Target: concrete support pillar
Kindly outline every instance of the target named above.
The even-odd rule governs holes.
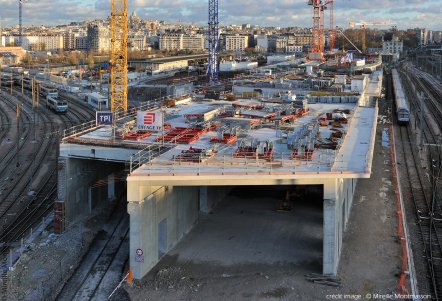
[[[224,199],[227,194],[231,191],[232,187],[228,186],[201,186],[199,189],[199,205],[200,211],[206,213],[210,213],[217,204]]]
[[[336,200],[324,199],[324,223],[323,252],[323,274],[329,274],[336,275],[337,271],[338,264],[339,258],[338,233],[338,228],[336,224]]]
[[[209,208],[208,199],[208,187],[206,186],[201,186],[199,189],[199,207],[200,211],[205,213],[209,213],[211,208]]]
[[[323,230],[324,234],[323,239],[323,273],[326,274],[336,275],[337,273],[342,245],[344,231],[350,215],[353,197],[356,187],[356,180],[352,179],[331,179],[324,182],[324,203],[323,210],[324,214],[323,223]]]
[[[340,199],[338,195],[339,187],[338,188],[339,180],[335,179],[331,180],[327,180],[324,184],[324,188],[323,225],[323,274],[327,274],[336,275],[338,267],[340,252],[340,245],[342,241],[342,223],[338,208],[340,207]]]
[[[93,208],[92,201],[93,197],[92,196],[92,187],[88,187],[88,205],[89,213],[93,212],[92,211],[92,206]]]
[[[115,178],[113,173],[109,175],[108,176],[108,184],[107,188],[108,200],[114,200],[116,196],[115,193]]]

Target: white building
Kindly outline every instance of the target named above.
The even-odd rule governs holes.
[[[263,52],[268,52],[269,44],[268,40],[268,36],[266,35],[258,35],[256,39],[256,48],[257,48]]]
[[[22,46],[25,50],[42,51],[56,51],[64,48],[64,39],[63,35],[53,35],[47,34],[49,35],[26,35],[22,37]],[[15,45],[19,45],[19,36],[3,36],[2,39],[2,45],[7,45],[11,46]]]
[[[244,70],[249,70],[254,69],[258,67],[258,63],[256,62],[242,62],[230,61],[228,62],[221,62],[220,65],[220,71],[225,72],[237,71]]]
[[[159,40],[159,50],[185,50],[183,49],[191,50],[204,50],[204,43],[205,39],[203,35],[199,34],[195,35],[179,34],[163,34]]]
[[[196,50],[196,51],[200,50],[204,50],[204,43],[205,39],[204,35],[200,34],[196,34],[198,35],[184,35],[183,38],[183,45],[182,43],[183,49],[192,50]]]
[[[427,45],[428,31],[427,29],[418,29],[417,32],[419,42],[419,46],[422,47]]]
[[[287,45],[286,48],[286,53],[302,53],[303,51],[303,46],[299,45]]]
[[[108,26],[106,26],[98,24],[89,24],[87,30],[88,50],[92,50],[97,52],[108,51],[110,50],[110,34]]]
[[[166,51],[175,50],[179,50],[183,49],[183,34],[162,34],[164,35],[160,36],[159,43],[159,49],[162,50],[168,50]]]
[[[67,50],[87,50],[87,31],[84,27],[79,29],[71,29],[67,30],[64,34],[64,49]]]
[[[147,46],[147,38],[145,35],[137,34],[130,34],[128,38],[128,43],[131,50],[146,50]]]
[[[382,47],[382,54],[387,55],[393,55],[393,61],[397,61],[399,58],[400,54],[403,50],[403,41],[399,41],[398,37],[393,36],[393,39],[390,41],[384,41]]]
[[[226,35],[225,38],[225,50],[228,51],[244,51],[248,46],[249,37],[247,36],[237,34],[235,35]]]

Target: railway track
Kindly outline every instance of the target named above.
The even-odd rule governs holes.
[[[11,158],[5,162],[5,167],[0,174],[4,177],[6,175],[12,176],[16,174],[16,181],[13,187],[11,184],[8,189],[3,189],[2,199],[0,206],[0,219],[5,218],[5,215],[13,205],[16,198],[22,195],[31,183],[37,174],[40,164],[44,162],[47,154],[54,141],[53,137],[45,137],[40,135],[42,134],[54,132],[56,128],[54,123],[49,118],[47,115],[40,113],[38,115],[41,121],[38,128],[39,134],[39,139],[33,140],[33,135],[26,135],[21,144],[19,152],[11,152],[12,154]],[[31,119],[29,104],[23,102],[23,113],[27,115],[30,121]],[[21,157],[20,164],[15,169],[10,166],[13,159],[17,157]],[[38,165],[34,163],[38,161]]]
[[[3,141],[3,140],[9,132],[9,131],[11,127],[11,119],[7,113],[5,112],[5,108],[3,108],[1,107],[5,105],[2,103],[0,103],[0,119],[1,123],[0,130],[0,142]]]
[[[102,229],[95,239],[81,263],[60,292],[56,299],[61,301],[66,300],[105,300],[116,284],[109,283],[105,280],[111,277],[112,269],[115,269],[114,260],[118,261],[115,257],[121,257],[122,251],[124,259],[128,256],[123,252],[128,250],[129,217],[124,209],[125,203],[124,198],[119,200],[119,204],[115,208],[108,222],[104,225]],[[118,269],[117,274],[122,273],[122,264]]]
[[[434,197],[428,196],[424,188],[423,180],[419,170],[419,163],[416,158],[419,158],[412,146],[413,144],[410,135],[408,127],[400,127],[400,134],[402,150],[405,160],[408,183],[406,186],[406,195],[410,197],[414,206],[416,215],[417,223],[421,236],[421,240],[423,245],[425,260],[428,269],[428,273],[433,300],[442,300],[442,237],[442,212],[436,209]]]
[[[47,155],[53,144],[53,137],[44,138],[44,134],[55,131],[55,125],[44,113],[36,113],[40,119],[38,130],[38,139],[32,141],[34,138],[28,128],[19,146],[19,152],[11,152],[7,159],[2,161],[3,165],[0,173],[2,177],[10,177],[15,180],[2,187],[2,196],[0,204],[0,219],[2,222],[2,228],[0,228],[1,241],[0,255],[2,286],[2,299],[5,300],[6,296],[7,256],[10,246],[14,241],[11,237],[18,239],[22,235],[36,222],[35,218],[30,221],[31,214],[24,220],[20,220],[26,212],[32,212],[31,208],[36,204],[42,204],[38,199],[45,186],[37,192],[30,192],[31,188],[37,190],[36,186],[32,187],[39,177],[44,178],[45,173],[40,173],[40,169],[43,164],[48,164],[47,159]],[[32,121],[30,105],[27,101],[22,103],[22,119],[18,122],[28,121]],[[14,107],[18,102],[13,100],[5,96],[4,101],[9,103],[10,107]],[[14,157],[21,164],[13,166]],[[13,231],[10,228],[17,224],[21,226]],[[55,170],[54,163],[52,169]],[[3,235],[8,232],[8,236]],[[47,166],[49,170],[52,168]]]
[[[12,139],[7,142],[2,144],[2,148],[0,151],[0,156],[3,158],[0,163],[0,179],[4,179],[8,177],[7,172],[7,168],[9,168],[13,159],[15,159],[17,155],[16,148],[17,150],[17,141]],[[25,145],[25,142],[28,140],[30,132],[29,125],[31,123],[32,117],[26,108],[25,108],[20,115],[19,120],[14,123],[19,122],[20,126],[20,135],[18,151],[22,151]],[[6,115],[8,111],[15,116],[16,109],[16,105],[20,103],[14,102],[10,99],[2,95],[0,98],[3,104],[2,105],[3,111]],[[9,137],[18,136],[17,130],[13,128],[10,123],[9,130],[5,135],[9,134]],[[4,190],[0,184],[0,191]]]
[[[95,118],[95,113],[96,111],[90,106],[86,104],[82,101],[71,95],[62,92],[60,95],[61,98],[66,100],[70,106],[74,108],[74,114],[81,118],[81,123],[87,122]]]
[[[416,121],[420,118],[417,113],[420,111],[420,101],[414,96],[415,94],[414,90],[417,87],[412,88],[410,84],[412,82],[410,77],[406,73],[401,72],[402,77],[403,81],[402,80],[402,85],[405,89],[406,95],[408,96],[407,98],[410,104],[410,108],[411,112],[415,114],[414,118]],[[427,118],[423,118],[424,131],[423,129],[424,140],[426,143],[431,144],[437,143],[437,136],[432,126]],[[433,120],[437,120],[438,117],[436,112],[430,107],[428,111],[433,115]]]
[[[16,144],[12,144],[6,158],[0,164],[0,179],[12,177],[14,182],[1,181],[0,186],[8,182],[7,189],[3,186],[0,205],[0,219],[2,223],[0,230],[0,273],[2,281],[1,294],[2,300],[6,300],[7,293],[7,256],[10,247],[14,245],[45,217],[53,210],[53,202],[56,195],[57,178],[56,173],[56,159],[53,155],[54,147],[58,147],[57,141],[60,128],[67,128],[80,123],[91,114],[81,113],[75,113],[75,105],[72,113],[63,117],[54,113],[42,105],[33,113],[31,100],[27,97],[23,97],[20,92],[15,91],[17,98],[20,98],[23,110],[19,121],[23,130],[19,147],[20,159],[29,158],[25,160],[20,160],[22,172],[15,177],[17,170],[13,165],[16,152],[12,151]],[[2,107],[8,106],[7,109],[13,112],[18,101],[8,97],[3,97]],[[32,141],[34,136],[30,128],[33,118],[39,118],[39,127],[35,134],[36,140]],[[10,122],[8,122],[8,133],[12,135]],[[7,120],[7,113],[0,116],[6,115],[3,119]],[[32,189],[32,193],[27,192]]]

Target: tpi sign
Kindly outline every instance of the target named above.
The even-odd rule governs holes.
[[[113,112],[96,112],[96,124],[97,126],[102,125],[113,125]]]
[[[160,131],[162,130],[163,117],[163,113],[160,109],[155,111],[151,111],[147,112],[141,111],[137,112],[137,126],[138,130]]]

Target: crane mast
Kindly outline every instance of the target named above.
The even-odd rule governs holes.
[[[126,112],[128,107],[127,98],[127,85],[128,81],[127,76],[127,61],[128,27],[127,0],[111,0],[111,19],[110,23],[111,45],[110,67],[111,69],[111,112]]]
[[[361,29],[361,44],[362,52],[365,52],[367,47],[366,46],[366,30],[367,26],[385,26],[392,25],[392,23],[390,22],[383,22],[385,21],[377,22],[367,22],[363,21],[357,22],[352,21],[348,23],[350,27],[353,28],[357,26]]]
[[[23,47],[23,37],[22,20],[22,8],[23,2],[26,0],[19,0],[19,46]]]
[[[334,46],[335,36],[335,32],[333,26],[333,8],[334,0],[321,1],[323,0],[309,0],[307,4],[313,6],[313,23],[312,32],[311,53],[309,57],[314,60],[321,60],[323,59],[325,40],[325,10],[329,9],[330,13],[329,41],[330,51]]]
[[[218,9],[218,0],[209,0],[208,11],[208,65],[207,72],[209,84],[212,85],[218,83],[219,63],[219,32]]]

